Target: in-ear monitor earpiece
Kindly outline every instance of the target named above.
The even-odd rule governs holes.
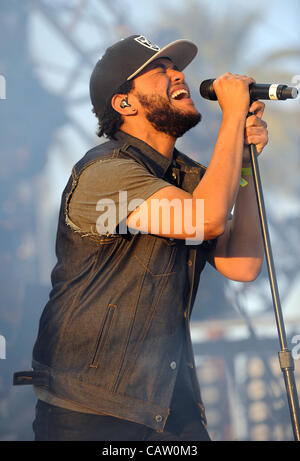
[[[120,106],[122,109],[127,107],[131,107],[131,106],[128,102],[127,97],[123,99],[122,100],[120,104]]]

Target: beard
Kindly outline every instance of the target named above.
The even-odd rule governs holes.
[[[167,134],[175,138],[179,138],[190,129],[197,125],[201,120],[201,114],[195,110],[194,112],[186,112],[178,108],[173,107],[169,101],[170,100],[164,99],[158,95],[153,95],[149,96],[138,93],[137,98],[145,110],[145,114],[147,119],[157,131]]]

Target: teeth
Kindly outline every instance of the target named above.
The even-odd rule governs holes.
[[[188,92],[186,90],[182,89],[175,91],[172,95],[171,97],[172,99],[176,99],[180,94],[184,94],[188,95]]]

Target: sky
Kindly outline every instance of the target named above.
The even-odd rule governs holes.
[[[85,130],[91,132],[91,125],[96,132],[96,120],[91,111],[87,91],[87,84],[89,77],[89,71],[83,70],[78,80],[78,84],[72,94],[68,92],[68,88],[64,87],[66,80],[66,69],[71,71],[78,58],[70,46],[59,37],[47,20],[41,14],[34,14],[31,21],[30,34],[30,46],[36,71],[47,88],[55,93],[64,91],[65,97],[72,98],[83,95],[87,96],[86,101],[79,105],[69,106],[70,116],[76,118]],[[300,12],[300,4],[294,0],[288,0],[283,4],[277,0],[264,0],[263,6],[266,13],[263,23],[257,25],[255,36],[247,49],[247,59],[251,60],[275,50],[282,48],[299,46],[300,33],[298,24]],[[152,0],[151,3],[143,1],[127,0],[130,22],[135,25],[138,33],[142,33],[151,39],[151,29],[157,15],[169,4],[174,8],[174,2],[167,0]],[[254,10],[261,5],[261,1],[242,2],[235,0],[211,0],[204,3],[213,13],[216,17],[231,9],[233,15],[245,10]],[[62,130],[65,146],[73,146],[70,158],[71,163],[82,155],[88,144],[82,137],[68,127],[64,127]],[[82,28],[82,45],[99,40],[99,36],[93,37],[92,29]],[[57,153],[52,153],[50,162],[57,164]],[[66,181],[67,171],[63,172],[59,167],[62,179],[62,183]],[[96,8],[102,3],[92,0],[89,4]],[[185,2],[176,3],[176,8],[180,8]],[[109,11],[102,8],[101,14]],[[96,136],[92,142],[98,142]],[[284,107],[288,107],[289,102],[286,102]],[[47,65],[40,66],[41,62]],[[298,73],[300,76],[300,64]]]
[[[85,130],[91,134],[91,125],[96,132],[96,119],[92,113],[87,93],[87,85],[89,78],[90,70],[84,67],[78,79],[78,84],[71,92],[66,85],[66,76],[78,61],[78,57],[67,43],[57,33],[43,16],[39,13],[32,15],[30,26],[30,46],[36,71],[44,85],[51,91],[55,93],[63,93],[66,98],[72,98],[84,96],[82,104],[68,106],[68,112]],[[264,0],[263,5],[265,15],[262,23],[257,24],[256,32],[252,38],[247,49],[247,57],[250,61],[276,50],[298,46],[300,42],[299,24],[300,4],[294,0],[288,0],[283,4],[277,0]],[[48,203],[49,208],[55,214],[60,201],[61,193],[66,183],[73,165],[90,147],[99,142],[98,138],[84,139],[75,128],[69,125],[63,127],[57,132],[49,149],[49,159],[44,174],[49,186]],[[137,33],[142,33],[151,40],[151,31],[157,15],[169,4],[174,8],[174,3],[167,0],[154,0],[150,3],[145,1],[123,0],[128,6],[129,17],[131,24],[136,25]],[[257,0],[250,2],[242,2],[234,0],[211,0],[204,3],[213,13],[217,17],[229,11],[234,15],[244,11],[260,8],[261,2]],[[92,31],[83,26],[81,30],[81,40],[80,45],[84,47],[95,41],[94,50],[97,50],[99,35],[94,35]],[[291,295],[289,305],[295,306],[295,289]],[[96,0],[90,0],[90,5],[99,5]],[[185,3],[176,3],[176,8]],[[293,61],[292,68],[298,68]],[[290,102],[299,104],[300,100]],[[55,183],[50,180],[55,176]],[[108,11],[102,9],[101,14]],[[40,66],[41,62],[47,65]],[[108,30],[107,34],[113,33]],[[280,199],[276,200],[277,205]],[[105,40],[109,40],[106,35]]]

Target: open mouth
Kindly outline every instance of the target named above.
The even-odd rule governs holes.
[[[189,92],[186,89],[182,88],[181,89],[175,90],[171,95],[171,99],[176,100],[180,100],[188,98],[190,98]]]

